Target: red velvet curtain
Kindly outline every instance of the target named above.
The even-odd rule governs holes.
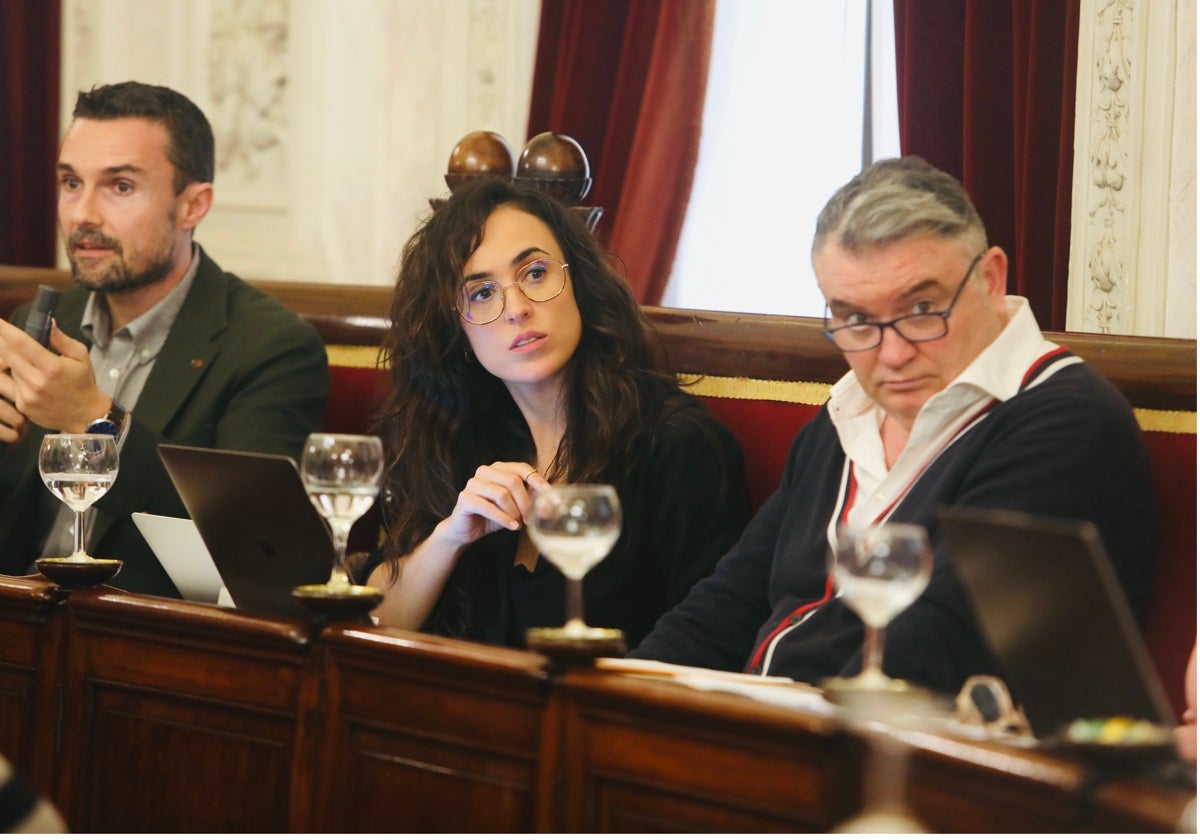
[[[659,303],[672,265],[689,195],[698,150],[712,31],[714,0],[543,0],[529,123],[529,136],[549,130],[574,137],[588,155],[594,183],[585,203],[605,208],[597,230],[599,237],[625,261],[628,278],[642,304]]]
[[[1043,329],[1065,330],[1073,152],[1074,109],[1080,0],[894,0],[902,153],[917,154],[961,179],[980,212],[992,242],[1003,247],[1010,257],[1009,291],[1027,297]]]
[[[53,267],[56,244],[56,201],[54,168],[58,150],[58,128],[60,33],[60,0],[0,0],[0,220],[0,264]]]

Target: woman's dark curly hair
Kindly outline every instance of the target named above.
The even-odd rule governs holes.
[[[619,481],[630,469],[649,419],[660,415],[664,407],[688,400],[664,365],[649,326],[632,293],[579,215],[540,191],[494,178],[459,187],[405,244],[394,290],[390,331],[383,344],[383,361],[391,367],[392,393],[380,413],[378,427],[389,452],[384,498],[388,535],[384,553],[396,575],[396,560],[412,552],[453,509],[459,492],[479,466],[498,460],[535,462],[535,448],[528,427],[503,383],[470,357],[465,325],[454,307],[466,262],[481,242],[485,223],[496,207],[511,206],[535,216],[549,227],[562,251],[582,321],[582,337],[565,371],[566,432],[546,478],[557,481]]]

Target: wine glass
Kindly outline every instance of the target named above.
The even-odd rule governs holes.
[[[115,481],[118,471],[118,451],[115,438],[108,434],[47,434],[41,443],[38,461],[40,475],[48,489],[74,512],[74,551],[69,557],[56,559],[76,564],[101,562],[87,554],[84,545],[84,515],[94,502],[104,495]]]
[[[883,523],[860,527],[842,524],[837,527],[835,541],[829,554],[829,566],[840,597],[859,615],[865,625],[864,662],[862,673],[849,681],[857,689],[882,689],[897,688],[900,681],[889,680],[881,668],[885,628],[892,619],[914,602],[927,586],[932,572],[933,560],[927,534],[922,526],[905,523]]]
[[[561,628],[533,628],[526,638],[535,648],[539,642],[585,645],[590,642],[624,647],[623,636],[619,630],[588,627],[583,618],[582,581],[587,572],[607,556],[620,535],[622,524],[621,506],[615,489],[608,485],[580,484],[542,487],[532,496],[532,511],[527,523],[530,536],[542,555],[557,567],[566,579],[566,624]]]
[[[316,433],[307,438],[300,466],[301,477],[311,502],[329,524],[335,552],[331,576],[324,589],[333,592],[350,592],[352,588],[345,562],[348,538],[352,526],[374,503],[380,489],[383,470],[383,451],[381,439],[374,436]]]

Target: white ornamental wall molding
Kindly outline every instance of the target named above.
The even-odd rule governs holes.
[[[95,18],[99,8],[82,0],[73,0],[64,9],[64,64],[68,70],[62,74],[69,80],[65,94],[70,93],[72,88],[76,90],[83,89],[83,79],[92,79],[86,86],[90,88],[96,77],[98,63],[95,46],[99,43]],[[65,116],[69,119],[75,100],[74,95],[64,95]]]
[[[1095,26],[1094,96],[1091,120],[1092,147],[1090,151],[1091,180],[1096,189],[1088,208],[1088,240],[1091,244],[1088,254],[1085,321],[1099,333],[1119,332],[1128,303],[1132,298],[1129,273],[1120,244],[1128,239],[1128,208],[1126,188],[1130,164],[1130,110],[1129,101],[1133,75],[1131,22],[1134,0],[1108,0],[1097,12]]]
[[[494,0],[473,0],[470,6],[468,29],[470,64],[467,95],[469,118],[477,125],[504,125],[506,115],[504,111],[504,82],[507,76],[508,52],[512,47],[507,36],[508,17],[501,2]]]
[[[213,0],[208,62],[209,116],[215,133],[218,178],[233,186],[240,196],[256,196],[254,203],[281,205],[287,164],[285,140],[289,126],[287,65],[289,34],[289,0]]]

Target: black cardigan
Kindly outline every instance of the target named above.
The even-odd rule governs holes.
[[[1135,614],[1143,618],[1148,603],[1151,565],[1156,543],[1157,508],[1145,443],[1129,404],[1101,375],[1085,364],[1075,364],[997,406],[934,461],[890,517],[891,521],[920,523],[928,529],[935,551],[935,571],[927,591],[887,627],[884,671],[953,695],[970,674],[996,672],[967,599],[956,577],[934,515],[943,506],[1007,509],[1094,522],[1101,532],[1108,553]],[[741,670],[750,666],[763,642],[805,604],[821,601],[826,593],[827,526],[835,506],[845,456],[828,412],[824,410],[801,431],[792,446],[781,485],[753,519],[740,542],[722,559],[714,575],[696,587],[686,601],[664,618],[631,656],[727,670]],[[834,598],[781,637],[772,654],[768,672],[815,684],[827,676],[857,673],[861,667],[862,623],[850,609]]]

